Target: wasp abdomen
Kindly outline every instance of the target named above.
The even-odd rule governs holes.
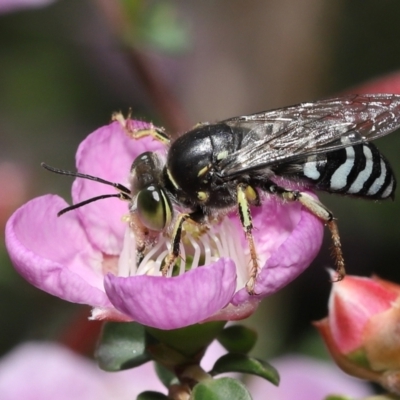
[[[359,197],[364,197],[374,199],[383,199],[393,197],[396,186],[396,181],[389,163],[372,143],[366,143],[358,145],[351,146],[338,150],[311,156],[306,159],[302,169],[301,175],[308,180],[312,181],[317,189],[335,193],[347,194]]]

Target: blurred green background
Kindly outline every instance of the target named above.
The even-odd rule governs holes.
[[[396,1],[359,0],[326,2],[318,0],[275,0],[246,2],[237,0],[204,1],[60,0],[47,7],[0,15],[0,192],[0,221],[3,227],[13,209],[29,199],[45,193],[57,193],[70,200],[70,179],[48,173],[40,168],[40,161],[66,169],[74,169],[74,157],[77,146],[87,134],[109,122],[112,111],[131,109],[134,117],[148,120],[167,127],[172,135],[178,135],[199,121],[212,121],[333,95],[368,80],[400,69],[400,3]],[[325,316],[330,285],[325,268],[334,266],[329,254],[330,241],[328,231],[319,256],[305,273],[281,292],[266,300],[247,324],[257,326],[261,339],[255,351],[260,358],[267,358],[283,351],[304,349],[315,353],[321,346],[309,322]],[[400,283],[400,201],[376,203],[322,194],[321,199],[338,217],[348,273],[366,275],[375,274]],[[52,297],[28,285],[13,269],[6,254],[3,242],[0,246],[0,355],[21,341],[36,338],[58,338],[64,335],[81,306],[72,305]],[[390,161],[395,172],[400,175],[400,131],[378,141],[377,145]],[[133,46],[142,58],[133,58],[128,46]],[[115,12],[121,6],[122,16]]]

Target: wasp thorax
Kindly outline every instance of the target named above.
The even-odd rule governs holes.
[[[235,135],[231,128],[225,124],[199,126],[173,142],[168,153],[166,170],[171,192],[175,193],[181,202],[190,204],[220,208],[235,205],[235,197],[231,194],[235,192],[236,184],[228,181],[222,181],[219,177],[219,163],[231,153],[237,150],[241,135]]]

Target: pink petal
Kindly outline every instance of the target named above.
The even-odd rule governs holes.
[[[236,283],[236,273],[235,266],[230,259],[220,259],[217,263],[206,267],[197,268],[180,276],[171,278],[148,276],[140,276],[124,278],[108,274],[105,278],[105,288],[110,300],[116,308],[125,314],[130,316],[136,321],[145,325],[162,329],[174,329],[198,323],[209,317],[227,305],[234,294]]]
[[[97,130],[91,134],[80,144],[76,156],[76,165],[79,172],[99,177],[109,181],[123,184],[129,188],[129,176],[131,165],[136,157],[146,151],[152,151],[165,152],[165,147],[159,142],[149,137],[138,140],[131,139],[117,121]],[[79,216],[92,244],[106,254],[111,255],[117,255],[121,252],[124,232],[126,224],[121,218],[128,213],[128,203],[115,198],[100,200],[77,209]],[[72,196],[74,204],[98,195],[118,193],[113,187],[85,179],[79,178],[74,181],[72,189]],[[143,127],[147,125],[142,123]]]
[[[6,227],[6,245],[11,259],[17,271],[31,284],[51,294],[72,302],[101,306],[110,306],[109,302],[103,288],[102,263],[102,255],[90,245],[86,235],[80,224],[75,212],[70,212],[58,218],[56,213],[67,206],[66,202],[57,196],[51,195],[46,195],[30,201],[15,212],[9,220]]]
[[[257,278],[255,290],[259,297],[263,298],[276,292],[289,283],[308,267],[318,253],[322,243],[323,233],[323,225],[321,221],[298,204],[285,204],[277,203],[274,213],[275,221],[265,226],[254,224],[256,228],[255,235],[259,234],[265,238],[259,242],[264,242],[264,252],[269,253],[266,261]],[[235,296],[232,303],[236,305],[241,304],[249,300],[249,296],[246,290],[242,288]],[[268,240],[274,242],[274,246],[269,245],[271,250],[266,250]],[[262,246],[256,246],[259,253]]]
[[[258,296],[254,295],[255,296],[247,296],[246,300],[237,305],[229,304],[227,306],[211,316],[210,318],[207,318],[207,321],[216,321],[220,320],[233,321],[239,321],[245,319],[250,316],[255,312],[259,305],[262,299]]]
[[[266,295],[274,293],[289,283],[307,268],[315,258],[319,251],[322,243],[324,227],[322,221],[303,208],[301,210],[301,219],[289,237],[269,259],[266,265],[261,272],[259,281],[260,291]]]

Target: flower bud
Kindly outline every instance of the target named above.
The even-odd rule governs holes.
[[[346,372],[352,375],[379,383],[391,392],[400,394],[400,286],[376,277],[369,278],[353,276],[348,276],[341,282],[334,283],[329,300],[329,315],[324,319],[315,323],[325,341],[328,348],[338,365]]]

